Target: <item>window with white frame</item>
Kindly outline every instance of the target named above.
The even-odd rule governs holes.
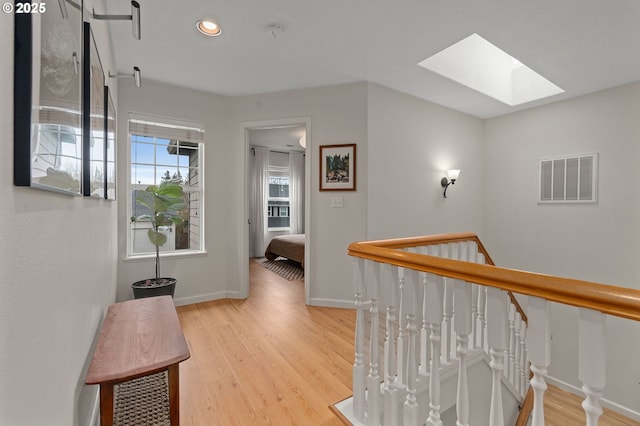
[[[290,227],[290,209],[289,186],[289,172],[287,167],[269,166],[269,192],[267,212],[267,225],[270,230],[287,229]]]
[[[161,122],[154,118],[130,114],[129,122],[130,154],[130,172],[128,205],[130,217],[137,217],[148,213],[143,205],[136,201],[138,192],[144,190],[150,185],[160,185],[163,181],[178,180],[184,190],[185,208],[177,213],[183,220],[180,224],[160,229],[167,237],[167,242],[160,248],[160,252],[172,252],[181,253],[204,251],[204,241],[202,217],[203,195],[202,179],[203,175],[204,143],[204,128],[198,124],[173,122]],[[129,233],[129,255],[134,256],[155,253],[155,246],[148,240],[147,233],[151,227],[150,222],[130,220]]]

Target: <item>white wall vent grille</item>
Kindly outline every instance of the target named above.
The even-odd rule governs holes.
[[[597,203],[598,154],[586,154],[584,155],[575,155],[539,160],[539,203]]]

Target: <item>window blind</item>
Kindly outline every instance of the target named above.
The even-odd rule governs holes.
[[[195,123],[188,123],[168,122],[169,120],[161,122],[155,121],[152,117],[130,114],[129,119],[129,134],[134,134],[172,140],[177,140],[187,142],[193,142],[197,143],[204,142],[204,131],[203,126]]]

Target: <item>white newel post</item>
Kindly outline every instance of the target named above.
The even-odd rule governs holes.
[[[364,294],[365,290],[364,275],[364,259],[353,257],[353,277],[355,298],[356,314],[355,347],[355,359],[353,367],[353,416],[363,422],[365,414],[366,371],[364,363],[364,335],[365,331],[364,310]]]
[[[471,308],[471,299],[472,295],[471,286],[464,281],[454,280],[454,310],[455,314],[454,325],[455,331],[457,335],[457,355],[459,363],[456,412],[457,410],[457,426],[468,426],[469,422],[469,395],[466,358],[469,350],[468,347],[469,336],[472,327]]]
[[[368,275],[370,294],[370,325],[369,372],[367,386],[368,390],[367,397],[368,426],[378,426],[381,412],[381,404],[380,385],[381,379],[379,369],[379,359],[380,353],[378,335],[379,337],[379,306],[378,308],[380,289],[380,263],[367,260]]]
[[[429,391],[429,415],[426,424],[429,426],[441,426],[442,422],[440,418],[440,364],[441,324],[443,312],[444,286],[444,278],[440,276],[427,275],[426,302],[428,306],[426,310],[426,321],[429,325],[430,329],[430,334],[429,338],[431,346],[431,353]]]
[[[529,296],[528,301],[528,313],[527,348],[533,374],[531,381],[531,385],[534,390],[534,401],[531,426],[544,426],[544,393],[547,387],[544,379],[547,373],[547,368],[550,362],[550,340],[549,321],[550,315],[548,302],[541,298]]]
[[[606,381],[606,353],[605,330],[605,315],[598,311],[583,308],[579,310],[579,378],[583,384],[582,388],[586,397],[582,404],[586,416],[587,426],[597,426],[599,418],[603,411],[600,404],[600,400]]]
[[[502,387],[501,378],[503,373],[504,367],[503,359],[508,340],[507,332],[508,330],[508,314],[507,295],[504,291],[490,286],[487,290],[487,325],[488,343],[490,350],[491,361],[490,365],[493,377],[491,399],[489,424],[492,426],[504,426],[504,418],[502,400]]]
[[[417,347],[417,326],[416,322],[417,302],[417,290],[418,272],[407,268],[404,273],[407,302],[407,322],[408,346],[407,350],[408,354],[407,361],[407,394],[404,406],[404,426],[416,426],[423,422],[419,421],[418,411],[418,405],[416,395],[417,369],[416,351]]]

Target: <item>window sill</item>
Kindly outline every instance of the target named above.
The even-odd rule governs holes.
[[[286,227],[282,228],[268,228],[267,231],[270,232],[286,232],[290,231],[291,228],[289,227]]]
[[[160,255],[161,258],[177,258],[200,257],[205,257],[208,253],[204,250],[200,251],[192,250],[193,251],[169,252],[161,252]],[[139,255],[130,255],[126,256],[123,260],[125,262],[141,262],[149,260],[154,260],[157,256],[154,254],[143,254]]]

